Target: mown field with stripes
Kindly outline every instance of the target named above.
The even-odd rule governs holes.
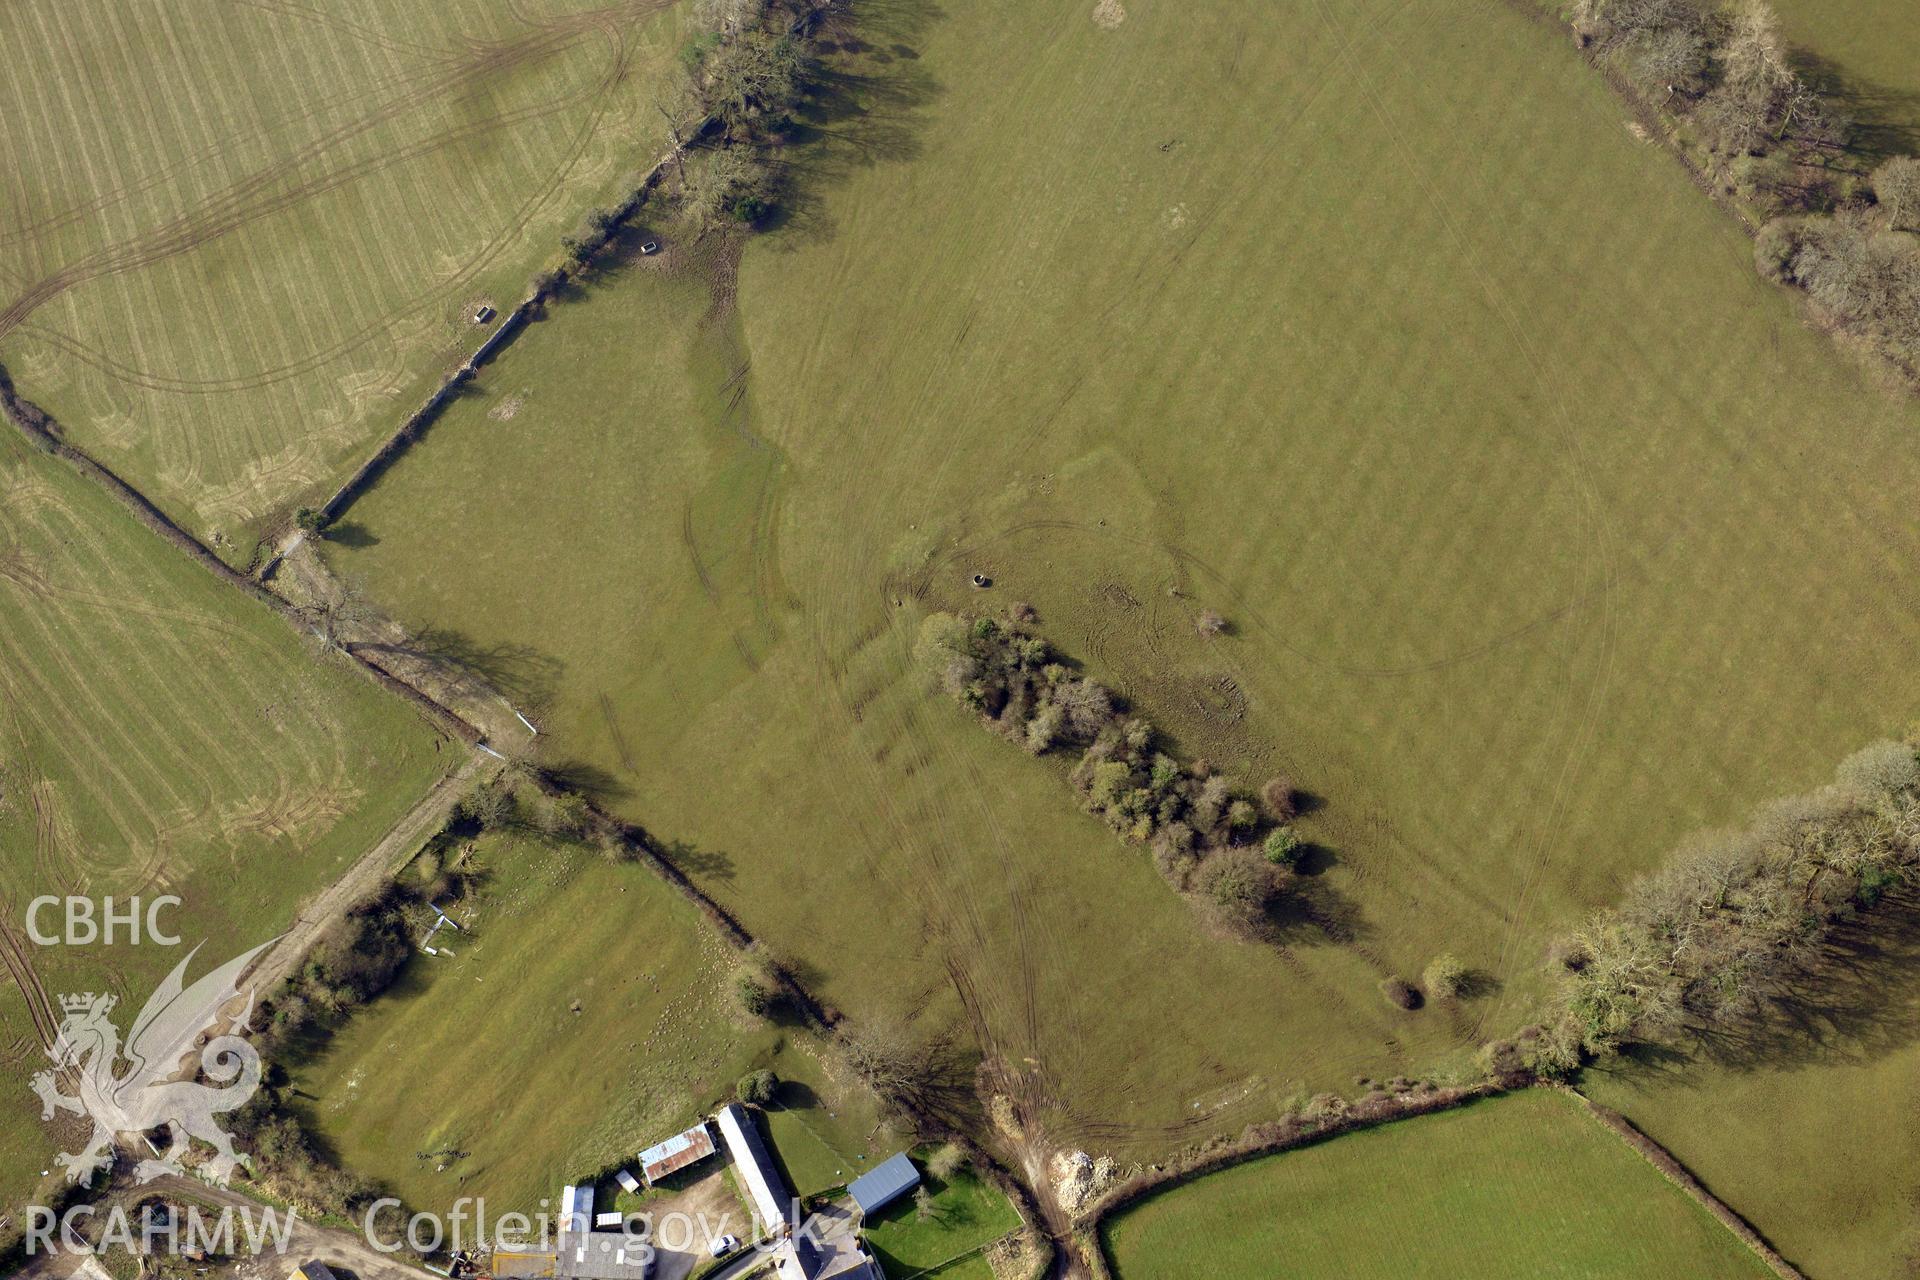
[[[25,1089],[60,1021],[59,994],[92,990],[118,995],[125,1029],[159,980],[198,942],[208,944],[195,973],[286,930],[302,897],[328,883],[376,842],[455,760],[459,751],[409,707],[337,660],[323,660],[281,619],[188,561],[66,466],[29,448],[9,428],[0,438],[0,945],[7,978],[0,1000],[0,1051],[11,1087],[0,1103],[0,1198],[11,1206],[31,1189],[59,1147],[38,1125],[39,1105]],[[26,936],[27,903],[37,895],[179,895],[184,904],[161,918],[183,945],[37,946]],[[61,932],[57,909],[39,918],[41,929]]]
[[[609,863],[594,849],[517,832],[485,835],[457,856],[474,889],[447,907],[461,927],[435,936],[436,957],[416,956],[395,988],[359,1014],[316,1057],[289,1065],[303,1117],[344,1163],[421,1210],[449,1211],[461,1197],[484,1197],[495,1213],[538,1210],[566,1184],[633,1161],[636,1152],[708,1115],[750,1070],[768,1066],[787,1082],[775,1131],[791,1173],[804,1180],[807,1159],[828,1159],[839,1176],[802,1193],[844,1184],[861,1165],[890,1155],[905,1137],[879,1121],[871,1097],[822,1071],[820,1044],[804,1032],[751,1017],[741,1009],[734,984],[742,962],[691,904],[645,866]],[[609,1176],[604,1197],[619,1193]]]
[[[277,0],[170,0],[143,6],[85,0],[7,5],[0,22],[10,67],[0,92],[0,362],[70,433],[230,560],[246,561],[265,522],[330,491],[477,341],[476,305],[509,306],[586,210],[620,198],[666,144],[655,102],[681,30],[667,0],[627,0],[604,7],[553,0],[506,6],[472,0],[426,5],[369,0],[314,6]]]

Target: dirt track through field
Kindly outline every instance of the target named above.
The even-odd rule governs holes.
[[[499,762],[473,753],[459,769],[441,779],[384,837],[309,903],[304,906],[288,931],[256,961],[246,976],[258,993],[268,992],[293,973],[312,946],[353,907],[375,895],[427,840],[444,828],[459,800],[474,786],[500,772]]]

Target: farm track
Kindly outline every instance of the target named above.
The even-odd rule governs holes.
[[[343,918],[350,909],[377,893],[433,835],[444,829],[460,799],[474,786],[499,773],[499,762],[473,754],[457,770],[442,777],[394,827],[310,903],[304,906],[287,932],[256,960],[246,976],[257,991],[267,992],[292,975],[301,960],[329,927]]]
[[[288,1229],[288,1257],[324,1259],[361,1280],[425,1280],[429,1273],[401,1260],[401,1255],[381,1252],[370,1245],[360,1230],[317,1223],[295,1214]],[[279,1215],[276,1220],[285,1223],[288,1211],[279,1206],[269,1207],[232,1189],[169,1173],[124,1198],[128,1206],[149,1194],[165,1195],[171,1201],[214,1213],[231,1208],[247,1222],[258,1223],[263,1213]],[[109,1280],[109,1274],[94,1254],[78,1255],[56,1251],[35,1256],[18,1274],[24,1280]],[[245,1260],[232,1272],[240,1280],[266,1280],[285,1271],[286,1260],[270,1251],[257,1259]],[[234,1238],[245,1242],[248,1228],[238,1224]]]

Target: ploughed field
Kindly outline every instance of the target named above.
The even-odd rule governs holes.
[[[302,899],[332,882],[384,835],[461,753],[413,710],[339,659],[320,659],[285,621],[188,561],[66,465],[31,449],[7,426],[0,437],[0,932],[9,979],[0,995],[0,1039],[10,1087],[0,1105],[0,1199],[15,1205],[33,1190],[58,1150],[77,1150],[83,1127],[43,1131],[27,1078],[48,1065],[43,1047],[59,1033],[62,995],[93,990],[118,997],[112,1019],[125,1033],[160,980],[199,943],[192,978],[287,929]],[[120,924],[112,944],[38,946],[26,933],[29,902],[40,895],[89,897],[103,923],[106,896],[124,913],[131,898],[180,897],[154,919],[180,946],[134,940]],[[42,934],[65,934],[58,906],[36,915]]]
[[[225,6],[178,0],[135,9],[107,0],[9,5],[0,18],[0,43],[11,55],[0,97],[0,359],[69,432],[229,559],[246,562],[265,523],[328,494],[483,336],[470,319],[483,302],[504,312],[586,209],[618,199],[664,147],[651,98],[680,33],[666,0],[627,0],[604,7],[564,0],[507,6],[470,0],[425,5],[374,0],[317,7],[271,0]]]

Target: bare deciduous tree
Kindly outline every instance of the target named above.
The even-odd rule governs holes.
[[[1873,173],[1872,184],[1876,197],[1887,214],[1889,224],[1896,229],[1920,231],[1920,159],[1909,156],[1898,156],[1886,161]]]

